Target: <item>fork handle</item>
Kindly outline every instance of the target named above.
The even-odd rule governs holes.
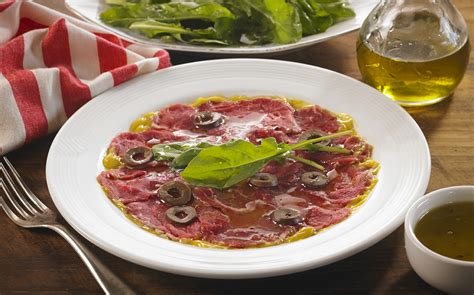
[[[70,244],[86,265],[90,271],[105,293],[113,295],[118,294],[137,294],[128,286],[95,256],[69,229],[60,224],[50,224],[45,227],[47,227],[55,231],[65,239]]]

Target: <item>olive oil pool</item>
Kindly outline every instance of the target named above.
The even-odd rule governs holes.
[[[474,261],[474,202],[466,202],[450,203],[434,209],[430,211],[420,219],[415,228],[415,234],[420,241],[428,248],[442,255],[455,259],[467,261]]]

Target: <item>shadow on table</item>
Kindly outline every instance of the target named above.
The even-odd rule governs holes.
[[[156,292],[161,290],[160,294],[308,294],[420,294],[420,290],[429,290],[429,286],[425,285],[412,271],[408,264],[403,245],[403,230],[401,226],[397,231],[370,248],[356,255],[336,263],[316,269],[296,274],[271,278],[239,280],[222,280],[200,279],[178,276],[160,272],[156,272],[156,276],[150,276],[150,271],[138,266],[131,265],[125,279],[145,294],[153,294],[152,290],[141,289],[140,286],[157,286]]]
[[[317,66],[343,73],[347,73],[349,68],[353,69],[355,64],[351,54],[347,54],[348,49],[344,50],[345,47],[341,47],[340,41],[333,40],[327,42],[316,44],[310,47],[285,53],[279,53],[267,55],[227,55],[195,53],[190,53],[170,51],[171,58],[174,65],[178,65],[191,62],[200,61],[235,58],[258,58],[278,60],[290,61],[308,64]],[[350,51],[355,51],[355,44],[354,49]]]
[[[414,286],[418,291],[400,290],[399,288],[390,288],[383,293],[387,295],[412,294],[420,295],[427,294],[433,295],[440,294],[444,294],[444,293],[432,287],[421,279],[414,271],[415,270],[411,269],[398,278],[394,284],[394,286]],[[425,290],[423,291],[419,291],[420,290]]]
[[[443,118],[447,114],[450,107],[453,99],[455,99],[455,95],[452,95],[437,104],[421,107],[408,107],[404,109],[413,117],[420,127],[424,133],[425,137],[429,138],[430,133],[436,130],[439,125],[439,123]]]

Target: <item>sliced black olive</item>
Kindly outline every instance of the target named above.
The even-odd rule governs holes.
[[[148,162],[152,161],[153,157],[153,154],[151,149],[146,147],[134,147],[136,148],[131,148],[127,151],[123,157],[123,162],[128,166],[132,167],[136,167],[141,166],[148,163]]]
[[[310,130],[303,132],[300,136],[300,141],[305,140],[315,139],[320,137],[327,136],[328,134],[319,130]],[[325,141],[317,142],[317,144],[326,146],[330,144],[330,140],[323,140]]]
[[[202,112],[198,112],[195,116],[194,120],[194,124],[196,128],[205,129],[210,129],[215,128],[219,126],[224,122],[224,118],[223,117],[220,113],[209,111],[204,111]]]
[[[158,190],[158,195],[166,204],[175,206],[178,205],[183,205],[187,203],[191,200],[192,196],[192,192],[188,185],[182,182],[176,181],[172,181],[162,185]]]
[[[326,185],[329,181],[329,177],[324,174],[320,172],[316,171],[310,171],[312,172],[307,172],[302,174],[301,177],[301,181],[302,181],[304,185],[315,188],[320,187]]]
[[[257,173],[251,177],[250,182],[253,185],[259,187],[273,187],[278,185],[278,180],[276,176],[272,174],[268,173]]]
[[[295,225],[303,221],[303,219],[299,211],[289,208],[281,208],[276,210],[271,214],[271,216],[273,221],[279,224],[286,225]]]
[[[190,222],[197,217],[197,215],[196,211],[193,207],[189,206],[176,206],[169,208],[166,212],[166,217],[173,222],[181,224],[186,224]]]

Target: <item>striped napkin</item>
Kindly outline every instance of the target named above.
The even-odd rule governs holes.
[[[21,1],[0,3],[0,156],[12,150],[59,129],[62,124],[77,110],[84,104],[100,93],[136,76],[171,66],[168,53],[164,49],[143,46],[124,41],[102,29],[32,2]]]

